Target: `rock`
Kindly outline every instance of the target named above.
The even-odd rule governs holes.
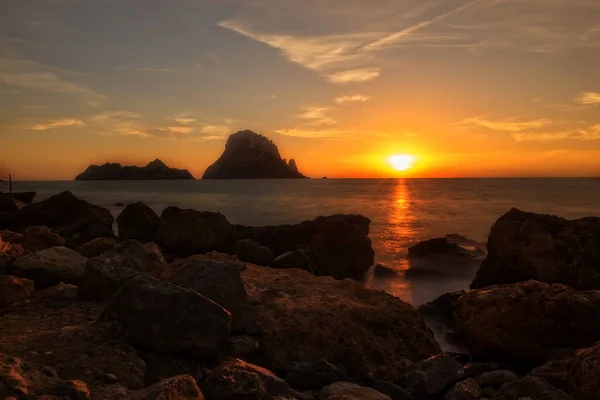
[[[113,218],[109,210],[88,203],[78,198],[69,192],[62,192],[43,201],[28,205],[18,212],[14,217],[3,223],[5,229],[9,229],[18,232],[22,232],[29,227],[39,225],[44,225],[57,231],[66,241],[67,246],[75,248],[88,241],[100,236],[112,236],[112,230]],[[100,235],[98,227],[104,228]],[[95,231],[91,230],[96,225]]]
[[[100,318],[101,321],[117,321],[122,329],[122,335],[136,345],[168,354],[175,354],[209,360],[218,359],[226,354],[231,326],[231,315],[219,305],[193,291],[162,282],[145,274],[139,274],[128,280],[113,297]]]
[[[534,400],[572,400],[571,396],[549,384],[545,379],[537,377],[532,377],[528,376],[521,380],[504,384],[498,391],[491,400],[519,400],[526,397],[530,397]]]
[[[244,359],[245,360],[259,347],[259,343],[254,337],[247,335],[239,335],[231,338],[229,342],[229,355],[234,358]]]
[[[15,260],[23,256],[27,253],[20,243],[22,242],[22,235],[18,234],[13,234],[13,232],[4,230],[0,232],[0,274],[12,274],[12,266]]]
[[[331,276],[337,279],[352,278],[362,278],[374,263],[374,254],[369,237],[369,226],[371,221],[367,218],[359,215],[334,215],[326,217],[319,217],[312,221],[305,221],[295,225],[284,225],[267,227],[247,228],[247,234],[254,240],[271,249],[276,256],[301,248],[309,248],[313,254],[316,261],[315,275]]]
[[[286,369],[285,380],[293,387],[299,389],[316,391],[321,389],[336,382],[345,381],[350,381],[349,377],[341,370],[324,359],[319,359],[314,361],[295,362],[290,364]]]
[[[374,277],[380,279],[387,279],[391,278],[396,277],[398,276],[397,272],[390,268],[384,266],[380,264],[377,264],[374,268],[373,273]]]
[[[232,400],[243,399],[247,400],[280,399],[296,399],[298,394],[290,388],[288,384],[270,371],[266,369],[243,361],[238,359],[228,359],[225,363],[215,368],[210,375],[201,385],[202,391],[208,400]]]
[[[16,213],[26,205],[25,203],[18,200],[9,196],[4,195],[0,192],[0,212],[7,213]]]
[[[407,257],[410,265],[408,271],[414,276],[414,271],[419,271],[432,272],[438,274],[446,274],[454,276],[461,274],[472,274],[475,268],[479,267],[483,258],[480,252],[471,251],[449,241],[445,238],[434,238],[419,243],[409,248]]]
[[[392,400],[416,400],[412,395],[402,388],[388,381],[382,380],[376,380],[372,383],[371,387],[381,393],[390,396]]]
[[[186,179],[193,180],[194,178],[188,170],[170,168],[157,158],[144,167],[132,166],[122,166],[118,163],[106,163],[100,166],[96,165],[89,166],[85,171],[77,176],[74,180],[167,180],[177,180]]]
[[[282,158],[276,145],[266,137],[248,130],[243,130],[229,136],[223,153],[220,158],[207,168],[202,179],[253,179],[276,178],[306,178],[298,170],[295,161],[290,165]]]
[[[44,375],[45,375],[51,378],[57,378],[58,376],[58,374],[54,368],[49,366],[45,366],[42,371]]]
[[[550,361],[532,370],[529,375],[544,378],[551,384],[556,387],[562,389],[567,389],[567,379],[570,367],[573,360],[572,356],[564,356]]]
[[[269,266],[276,269],[286,269],[295,268],[307,271],[313,274],[317,274],[318,270],[316,258],[310,249],[298,249],[283,254],[276,258]]]
[[[98,237],[80,246],[76,250],[77,252],[86,257],[89,258],[95,257],[113,248],[116,244],[116,239],[113,237]]]
[[[567,378],[567,383],[574,398],[582,400],[597,400],[600,392],[600,342],[598,342],[591,347],[577,351],[570,366]]]
[[[126,400],[128,393],[128,389],[120,384],[112,384],[98,388],[97,388],[92,391],[92,398],[100,400]]]
[[[457,383],[448,391],[444,397],[444,400],[480,400],[483,396],[483,392],[479,384],[475,380],[471,379],[467,379]]]
[[[124,207],[125,205],[125,204],[121,202],[117,202],[112,206],[119,207]]]
[[[488,387],[483,389],[483,396],[487,398],[492,398],[497,392],[497,390],[491,387]]]
[[[591,217],[570,221],[554,216],[530,213],[512,209],[497,220],[491,229],[488,241],[488,254],[470,287],[476,289],[498,284],[507,284],[530,280],[534,280],[550,283],[560,283],[580,290],[600,289],[600,249],[596,244],[600,239],[600,218]]]
[[[78,288],[74,285],[61,282],[57,285],[51,287],[37,292],[34,294],[34,298],[45,302],[47,306],[56,309],[63,308],[75,302],[77,299]]]
[[[106,374],[105,375],[105,380],[109,383],[114,383],[118,382],[118,378],[113,374],[108,373]]]
[[[348,382],[337,382],[322,389],[319,394],[319,400],[391,400],[391,397],[375,390],[371,388],[364,387]]]
[[[214,250],[228,253],[232,253],[237,237],[236,231],[223,214],[211,212],[201,212],[193,210],[183,210],[176,207],[169,207],[163,211],[161,218],[165,221],[165,225],[157,232],[155,240],[159,244],[179,256],[183,257],[210,252]]]
[[[439,346],[415,309],[399,299],[381,291],[365,289],[360,284],[350,280],[337,281],[329,277],[316,277],[305,271],[294,269],[279,270],[249,265],[241,274],[263,334],[258,338],[260,346],[252,357],[252,361],[282,375],[293,362],[311,362],[323,358],[343,371],[352,379],[362,379],[370,375],[396,382],[403,374],[410,362],[424,359],[440,352]]]
[[[134,239],[144,243],[153,241],[156,234],[163,224],[162,220],[152,209],[142,202],[136,202],[138,203],[128,204],[118,217],[117,220],[119,232],[119,239],[124,240]]]
[[[402,387],[418,399],[423,398],[440,395],[454,383],[464,378],[463,366],[447,354],[440,354],[418,362],[410,366],[408,370],[400,382]]]
[[[474,358],[483,360],[488,359],[524,366],[536,366],[544,362],[552,349],[563,347],[579,348],[589,346],[600,337],[600,292],[579,292],[559,284],[551,285],[535,281],[528,281],[510,285],[492,287],[468,292],[457,301],[455,317],[459,329]]]
[[[49,393],[56,396],[64,396],[72,400],[90,400],[91,398],[90,392],[88,387],[86,383],[82,381],[76,380],[68,381],[61,382],[52,388],[50,389]]]
[[[474,379],[482,388],[488,387],[499,388],[506,383],[517,381],[519,379],[515,373],[509,370],[498,370],[486,372],[482,374]]]
[[[65,240],[56,230],[43,226],[33,226],[25,229],[23,235],[22,246],[28,251],[34,252],[52,247],[65,246]]]
[[[463,370],[465,373],[465,378],[471,378],[476,377],[483,374],[487,372],[498,370],[506,369],[507,368],[506,364],[502,363],[494,362],[472,362],[463,366]]]
[[[75,251],[71,249],[62,246],[41,250],[27,255],[16,260],[13,265],[13,271],[16,276],[22,277],[33,280],[37,289],[40,290],[56,285],[62,282],[76,285],[80,282],[84,272],[87,259]]]
[[[0,275],[0,308],[6,307],[15,303],[23,301],[30,297],[34,290],[34,282],[28,279],[20,279],[14,276],[6,275]]]
[[[194,378],[188,375],[182,375],[166,379],[135,393],[128,398],[130,400],[153,400],[157,399],[162,400],[205,400],[204,396],[198,387]]]
[[[454,318],[454,311],[457,300],[466,293],[464,290],[453,292],[444,294],[432,301],[418,307],[418,312],[424,317],[430,320],[441,328],[446,329],[453,329],[456,325]]]
[[[180,260],[175,263],[177,272],[172,276],[170,282],[175,285],[193,290],[219,304],[231,313],[232,320],[231,329],[233,333],[241,333],[254,334],[260,332],[250,302],[240,275],[238,263],[214,261],[200,256],[193,256],[184,260]]]
[[[250,239],[237,240],[235,247],[235,254],[240,261],[249,262],[257,265],[268,266],[275,259],[273,252],[268,248]]]
[[[114,294],[129,277],[139,273],[144,273],[159,278],[166,268],[166,262],[156,244],[152,242],[142,244],[135,240],[129,240],[118,244],[113,248],[96,257],[89,259],[86,264],[85,269],[78,292],[78,299],[85,301],[100,301]]]
[[[15,232],[13,232],[9,230],[0,230],[0,243],[3,242],[8,242],[16,244],[22,244],[24,238],[23,234]]]

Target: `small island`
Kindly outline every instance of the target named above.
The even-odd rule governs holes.
[[[75,179],[76,181],[95,180],[191,180],[195,179],[191,173],[185,169],[180,169],[170,168],[160,160],[157,159],[147,164],[145,167],[131,166],[123,166],[118,163],[107,163],[100,166],[96,165],[92,165],[86,169],[86,171],[78,175]]]
[[[286,160],[281,158],[278,148],[273,141],[264,136],[249,130],[244,130],[231,135],[227,141],[224,152],[221,157],[206,169],[202,179],[267,179],[308,178],[299,172],[295,159]]]

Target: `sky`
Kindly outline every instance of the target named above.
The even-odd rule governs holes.
[[[189,169],[197,178],[222,153],[228,134],[247,128],[275,140],[284,159],[295,158],[301,172],[313,177],[487,177],[514,176],[600,176],[600,0],[67,0],[1,0],[0,5],[0,178],[10,171],[19,180],[71,180],[89,165],[109,162],[142,165],[158,157],[172,167]],[[400,173],[389,164],[390,155],[414,155],[413,167]]]

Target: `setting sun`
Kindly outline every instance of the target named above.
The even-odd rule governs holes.
[[[398,171],[404,171],[410,168],[412,165],[414,161],[415,157],[411,155],[393,155],[395,156],[391,156],[389,160],[393,168]]]

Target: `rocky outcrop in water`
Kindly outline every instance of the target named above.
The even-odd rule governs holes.
[[[189,171],[185,169],[180,169],[170,168],[160,160],[157,159],[147,164],[145,167],[131,166],[123,166],[118,163],[107,163],[101,166],[95,165],[90,166],[82,173],[74,179],[79,181],[86,180],[191,180],[195,179]]]
[[[255,179],[278,178],[307,178],[299,172],[295,159],[291,159],[289,163],[282,159],[275,143],[264,136],[248,130],[244,130],[231,135],[227,141],[224,152],[221,157],[206,169],[202,179]]]

